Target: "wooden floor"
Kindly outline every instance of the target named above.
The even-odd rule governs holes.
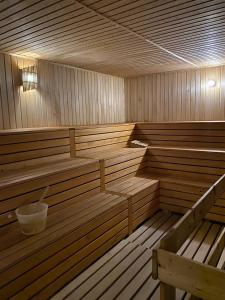
[[[151,299],[160,299],[159,294],[159,282],[152,279],[152,248],[154,248],[170,227],[179,219],[179,215],[171,214],[166,212],[160,211],[152,217],[140,227],[131,235],[117,245],[76,278],[68,285],[52,298],[52,300],[66,299],[68,300],[77,299],[93,300],[97,299],[106,300],[116,299],[121,300],[136,299],[140,300]],[[207,221],[203,221],[192,233],[179,250],[177,254],[202,262],[206,260],[211,248],[222,229],[223,225],[218,224]],[[177,300],[190,299],[191,296],[180,290],[177,290]]]

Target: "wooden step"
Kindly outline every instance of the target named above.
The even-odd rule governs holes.
[[[130,210],[129,227],[129,231],[130,233],[139,225],[154,214],[159,208],[159,181],[153,179],[136,176],[128,179],[122,180],[118,183],[107,186],[106,190],[111,193],[113,193],[124,196],[128,198]]]

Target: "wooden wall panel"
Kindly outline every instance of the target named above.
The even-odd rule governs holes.
[[[152,74],[147,76],[125,79],[125,99],[127,103],[126,107],[127,121],[151,121],[155,122],[168,121],[188,121],[211,120],[225,120],[225,66],[219,67],[208,68],[193,70],[168,72]],[[216,88],[208,87],[207,83],[210,78],[216,80]]]
[[[0,54],[0,129],[28,127],[53,126],[66,125],[82,125],[125,122],[124,86],[124,79],[122,78],[103,74],[39,60],[33,60],[7,55]],[[24,92],[19,85],[19,76],[18,69],[30,65],[38,64],[38,72],[39,82],[38,89]]]

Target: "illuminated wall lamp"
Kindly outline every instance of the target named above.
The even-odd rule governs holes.
[[[216,85],[216,81],[211,79],[210,80],[209,79],[207,83],[208,87],[215,87]]]
[[[21,69],[22,82],[23,90],[24,92],[30,90],[37,89],[37,80],[38,82],[37,75],[37,66],[28,66],[28,67]]]

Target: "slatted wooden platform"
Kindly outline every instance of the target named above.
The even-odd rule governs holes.
[[[75,279],[68,285],[52,298],[52,300],[73,299],[83,299],[88,300],[101,299],[105,299],[109,300],[114,299],[139,299],[137,300],[152,299],[159,300],[159,282],[152,279],[152,263],[151,265],[152,250],[170,227],[179,219],[179,215],[173,215],[160,211],[153,216],[144,224],[126,239],[121,242]],[[204,221],[195,229],[179,250],[179,254],[183,256],[188,257],[200,262],[205,262],[208,255],[223,226],[209,221]],[[191,296],[182,291],[177,290],[177,300],[186,299],[190,299]]]

